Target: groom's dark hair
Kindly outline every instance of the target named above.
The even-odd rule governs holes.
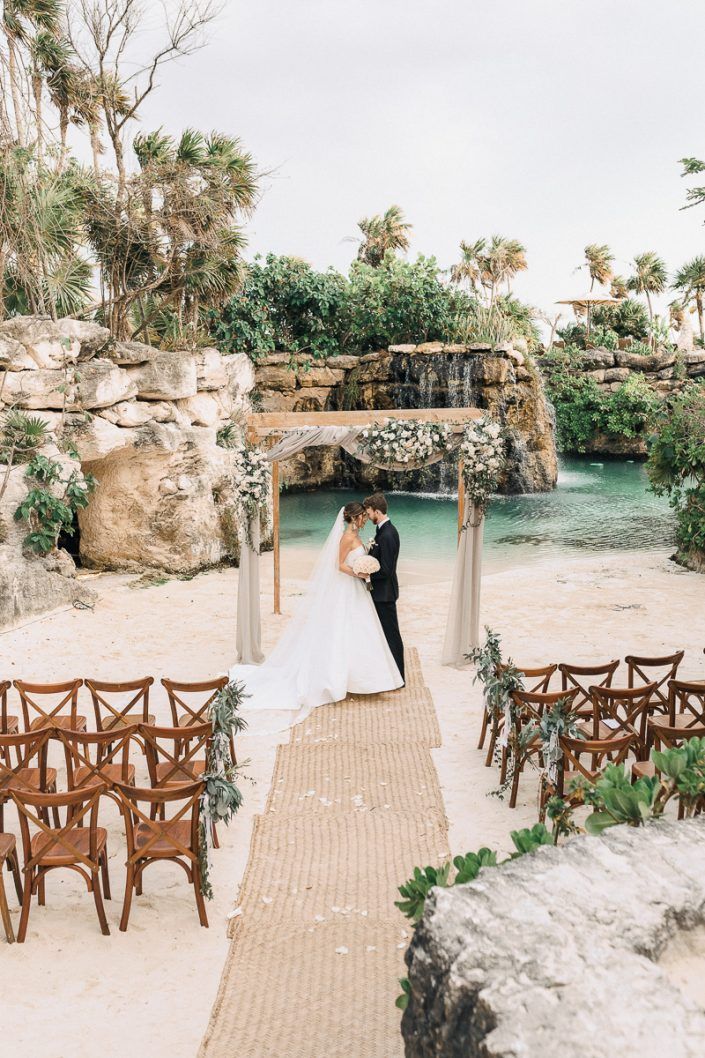
[[[387,515],[388,507],[385,496],[380,492],[376,492],[364,499],[363,504],[364,508],[370,508],[379,512],[384,515]]]

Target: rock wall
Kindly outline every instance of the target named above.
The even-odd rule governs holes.
[[[700,985],[697,1002],[678,987],[673,969],[661,970],[657,961],[671,940],[705,922],[705,820],[662,822],[637,830],[622,825],[599,838],[580,837],[559,848],[545,848],[501,867],[484,869],[475,882],[447,890],[433,890],[406,956],[412,997],[401,1021],[406,1058],[602,1058],[608,1055],[630,1058],[698,1058],[705,1052],[705,1013]],[[705,967],[689,965],[697,989]]]
[[[630,351],[628,338],[620,343],[625,347],[612,351],[601,347],[585,351],[581,358],[578,371],[594,381],[602,393],[616,392],[631,377],[637,377],[647,382],[654,391],[665,399],[680,390],[687,381],[705,376],[705,349],[679,350],[670,351],[660,350],[650,355],[643,355]],[[618,456],[632,458],[644,458],[647,453],[647,444],[644,435],[631,438],[596,432],[587,448],[590,454]],[[550,361],[539,358],[539,366],[549,377],[551,370]],[[556,343],[555,348],[560,349],[563,343]]]
[[[214,349],[162,352],[139,342],[113,342],[108,331],[92,322],[15,317],[0,324],[0,412],[12,408],[27,410],[47,422],[51,430],[44,453],[92,474],[100,481],[87,509],[79,514],[81,563],[89,567],[115,569],[155,568],[184,574],[237,556],[236,528],[232,523],[230,453],[216,444],[217,429],[227,422],[244,418],[254,378],[252,364],[245,354],[223,357]],[[0,507],[6,540],[0,536],[0,626],[82,596],[81,586],[72,578],[73,564],[65,555],[60,575],[44,567],[57,559],[43,560],[22,554],[22,541],[28,527],[12,521],[14,512],[28,489],[23,466],[13,468]]]
[[[320,411],[346,409],[402,409],[475,406],[486,410],[507,426],[511,450],[508,470],[501,487],[508,492],[550,491],[555,485],[557,473],[553,415],[533,360],[508,345],[448,345],[433,343],[402,345],[358,357],[341,355],[315,361],[310,357],[279,353],[261,358],[256,367],[255,382],[259,405],[265,411]],[[399,486],[400,476],[384,474],[328,449],[311,449],[285,464],[282,477],[286,486],[303,488],[324,485]],[[441,464],[421,472],[405,475],[404,488],[449,492],[456,486],[448,467]]]

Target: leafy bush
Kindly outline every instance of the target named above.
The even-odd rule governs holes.
[[[682,557],[705,555],[705,385],[693,382],[688,385],[663,408],[656,422],[655,434],[651,441],[647,470],[653,490],[658,495],[667,495],[677,516],[676,537]]]
[[[608,328],[621,338],[629,337],[642,340],[647,338],[649,334],[649,316],[646,307],[639,301],[633,298],[625,298],[615,305],[604,305],[595,307],[591,315],[592,322],[597,326]]]
[[[591,326],[589,344],[587,340],[587,329],[585,324],[575,322],[557,330],[558,335],[567,344],[583,350],[589,346],[593,348],[600,347],[615,351],[618,347],[619,336],[615,331],[607,327],[596,325]]]
[[[86,507],[97,482],[91,475],[84,475],[74,470],[67,479],[61,479],[62,468],[60,464],[42,455],[35,455],[27,465],[25,476],[31,483],[29,492],[14,514],[15,521],[27,521],[30,530],[24,541],[26,548],[39,554],[47,554],[56,549],[60,533],[65,532],[72,536],[74,529],[73,520],[75,512]]]
[[[600,427],[604,432],[617,436],[631,438],[643,433],[644,429],[652,423],[663,402],[642,376],[634,375],[628,379],[613,393],[605,401],[604,415]]]

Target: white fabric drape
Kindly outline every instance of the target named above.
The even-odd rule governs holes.
[[[443,665],[458,666],[466,663],[465,658],[472,648],[479,645],[479,613],[484,517],[479,517],[475,507],[470,506],[467,510],[457,549],[442,659]]]
[[[478,519],[476,509],[468,507],[464,529],[461,533],[455,563],[451,599],[442,660],[444,665],[462,665],[469,650],[479,644],[479,610],[483,528],[484,519]],[[237,612],[237,661],[242,664],[260,664],[264,658],[261,649],[259,578],[259,558],[260,536],[259,519],[255,517],[250,526],[250,534],[254,547],[250,548],[242,533]],[[358,441],[364,427],[303,427],[287,432],[279,442],[264,453],[270,462],[287,459],[310,446],[337,445],[362,462],[373,463]],[[426,461],[384,465],[385,470],[408,471],[440,461],[446,453],[438,453]],[[462,434],[451,438],[451,448],[460,443]]]
[[[249,528],[252,546],[248,543],[244,530],[240,528],[240,561],[238,585],[236,641],[237,661],[243,664],[261,664],[264,658],[261,648],[260,586],[259,575],[260,528],[259,516],[251,520]]]

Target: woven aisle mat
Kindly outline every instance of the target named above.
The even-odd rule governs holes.
[[[447,828],[442,797],[429,749],[441,743],[433,701],[424,684],[416,651],[407,654],[407,688],[376,696],[359,696],[317,710],[293,730],[290,743],[278,747],[273,779],[264,814],[255,819],[248,862],[240,891],[240,915],[230,921],[231,946],[199,1058],[401,1058],[403,1051],[395,1000],[411,929],[394,905],[398,887],[417,865],[436,864],[448,856]]]

